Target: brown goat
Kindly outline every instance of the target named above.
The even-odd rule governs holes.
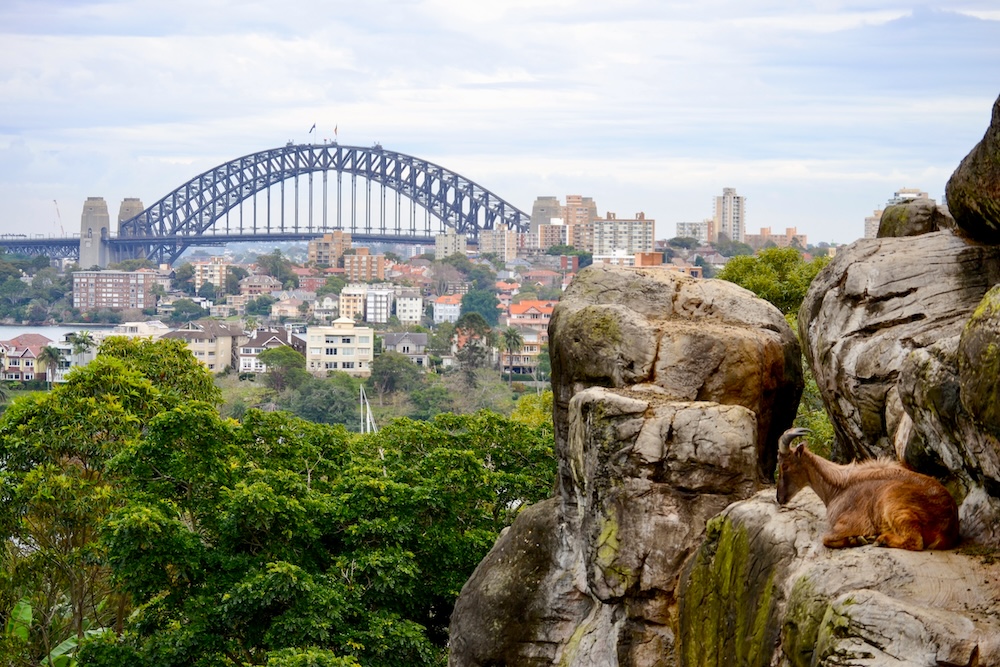
[[[956,503],[945,487],[933,478],[913,471],[894,461],[878,460],[840,465],[813,454],[803,443],[791,448],[790,444],[796,438],[808,433],[808,429],[794,428],[785,432],[779,441],[777,495],[778,504],[784,505],[805,486],[810,486],[826,506],[829,531],[822,539],[827,548],[842,548],[874,543],[882,546],[914,550],[951,548],[957,544],[959,537],[959,523]]]

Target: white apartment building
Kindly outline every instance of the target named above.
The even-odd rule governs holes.
[[[710,239],[710,231],[712,224],[712,220],[704,220],[700,222],[680,222],[676,223],[676,237],[693,238],[704,244],[708,243]]]
[[[369,288],[366,295],[365,308],[365,321],[373,323],[387,323],[393,312],[393,307],[395,299],[394,289],[390,288]]]
[[[618,251],[628,254],[647,252],[652,252],[654,244],[654,238],[655,220],[647,219],[642,212],[637,213],[633,219],[618,219],[614,213],[608,212],[605,219],[598,219],[593,222],[593,255],[610,255]]]
[[[322,376],[331,371],[341,371],[357,377],[369,377],[371,373],[371,363],[374,356],[374,331],[371,327],[357,326],[353,319],[342,317],[337,319],[329,326],[311,326],[307,328],[306,369],[313,374]]]
[[[731,241],[744,242],[746,224],[745,197],[737,195],[735,188],[724,188],[722,196],[715,198],[714,234],[715,238],[711,241],[719,241],[719,236],[723,235]]]
[[[435,325],[445,322],[455,323],[461,314],[461,306],[462,294],[451,294],[437,297],[433,303],[433,320]]]
[[[396,316],[401,323],[406,324],[420,324],[423,318],[424,304],[423,298],[417,291],[405,291],[396,297]]]

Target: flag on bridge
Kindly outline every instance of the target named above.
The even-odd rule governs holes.
[[[334,130],[335,137],[339,136],[338,135],[338,127],[336,124]]]
[[[316,126],[315,122],[310,129],[308,133],[310,133],[310,134],[315,130]]]

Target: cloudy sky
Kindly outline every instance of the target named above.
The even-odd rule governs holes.
[[[656,238],[673,237],[676,222],[710,218],[714,196],[727,186],[747,197],[747,229],[796,227],[813,242],[850,242],[863,235],[863,219],[901,187],[919,187],[940,200],[949,175],[985,131],[1000,90],[1000,4],[995,0],[932,0],[919,4],[894,0],[489,0],[0,0],[0,233],[59,233],[55,200],[67,233],[77,231],[84,198],[103,195],[114,216],[123,197],[139,197],[148,205],[199,173],[236,157],[287,143],[337,137],[341,144],[372,145],[417,156],[453,169],[527,211],[536,196],[578,194],[594,197],[599,210],[626,216],[642,210],[657,221]]]

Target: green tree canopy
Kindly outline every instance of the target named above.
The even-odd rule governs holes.
[[[471,290],[467,294],[463,295],[461,305],[461,314],[478,313],[487,322],[490,327],[496,326],[499,320],[499,307],[500,303],[495,291],[475,290]]]
[[[306,359],[301,353],[286,345],[281,345],[263,351],[258,354],[258,360],[267,367],[267,384],[279,393],[287,388],[295,388],[311,377],[306,370]]]
[[[775,305],[785,314],[796,313],[803,300],[809,285],[820,269],[829,262],[828,258],[819,258],[807,263],[795,248],[770,248],[761,251],[757,256],[740,256],[731,258],[717,277],[742,286]]]

